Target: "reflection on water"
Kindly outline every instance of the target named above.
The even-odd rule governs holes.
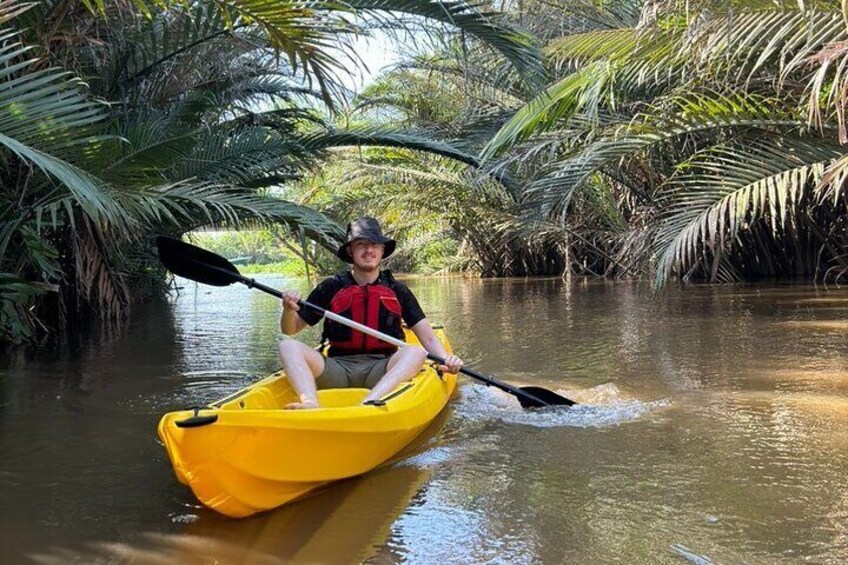
[[[317,563],[355,563],[364,561],[373,556],[389,534],[390,528],[399,515],[415,505],[414,498],[424,487],[429,477],[428,470],[406,465],[399,465],[361,477],[341,482],[319,494],[269,513],[240,520],[230,520],[201,509],[171,518],[173,522],[187,525],[177,534],[146,533],[133,543],[111,542],[92,542],[76,552],[61,547],[29,555],[34,560],[41,563],[65,563],[72,559],[83,562],[112,562],[116,560],[155,564],[184,563],[269,563],[290,562]]]
[[[478,368],[512,384],[545,386],[581,403],[575,410],[522,411],[511,396],[466,380],[451,411],[406,457],[365,477],[333,485],[310,499],[245,520],[228,520],[198,506],[188,490],[176,483],[154,431],[161,413],[214,400],[276,369],[277,303],[274,298],[238,287],[204,288],[189,282],[171,302],[140,309],[120,336],[87,336],[64,352],[17,353],[0,364],[0,543],[13,562],[340,562],[524,562],[748,563],[841,562],[848,559],[848,386],[848,292],[807,287],[694,287],[653,298],[648,290],[637,285],[597,283],[566,286],[560,279],[518,280],[410,279],[431,321],[444,322],[456,350]],[[264,277],[266,285],[307,289],[307,282]],[[309,344],[318,341],[316,328],[302,336]]]

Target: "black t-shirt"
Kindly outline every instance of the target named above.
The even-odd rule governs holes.
[[[380,275],[379,282],[388,286],[394,291],[401,306],[401,314],[404,322],[410,328],[426,317],[413,293],[403,284],[395,280],[389,270],[383,270]],[[332,300],[336,293],[346,286],[356,283],[349,271],[327,278],[316,286],[307,298],[308,302],[325,309],[329,309]],[[323,318],[316,311],[307,307],[302,307],[297,314],[312,327]]]

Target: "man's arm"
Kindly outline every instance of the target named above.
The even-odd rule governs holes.
[[[312,309],[308,307],[301,309],[298,303],[301,299],[301,294],[297,291],[292,290],[284,292],[282,297],[283,311],[280,320],[280,329],[286,335],[295,335],[308,326],[315,325],[321,320],[322,316]],[[316,285],[305,301],[328,310],[330,300],[337,290],[332,279],[327,279]]]
[[[428,352],[438,356],[444,358],[448,355],[443,344],[433,330],[426,318],[421,320],[411,327],[413,331],[422,345]]]
[[[299,293],[295,291],[283,292],[282,303],[283,301],[283,310],[280,321],[280,327],[282,332],[286,335],[295,335],[305,328],[308,324],[298,313],[300,308],[297,303],[301,297]]]
[[[445,364],[441,368],[446,371],[456,374],[463,365],[463,361],[456,356],[449,354],[440,340],[431,327],[426,317],[418,322],[411,328],[422,345],[429,353],[445,359]]]

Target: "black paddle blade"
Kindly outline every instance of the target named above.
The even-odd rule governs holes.
[[[572,406],[577,403],[562,396],[544,388],[533,386],[524,386],[519,389],[533,397],[518,396],[519,402],[523,408],[533,408],[549,406]],[[536,399],[541,402],[533,400]]]
[[[220,256],[195,246],[170,237],[158,236],[156,242],[160,259],[165,267],[174,274],[200,283],[215,286],[227,286],[243,279],[234,265]]]

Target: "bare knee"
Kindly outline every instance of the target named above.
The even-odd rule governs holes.
[[[324,371],[324,359],[322,355],[305,344],[293,339],[289,340],[284,340],[279,343],[279,349],[280,359],[283,366],[287,370],[292,369],[295,365],[299,366],[304,362],[315,377],[319,376]]]
[[[304,349],[308,349],[306,346],[297,340],[290,339],[288,340],[284,340],[279,343],[279,351],[281,359],[290,359],[304,356]]]
[[[423,348],[417,347],[403,347],[391,357],[388,366],[388,371],[393,371],[397,366],[401,372],[413,374],[422,367],[427,357],[427,353]]]
[[[423,365],[423,364],[427,358],[427,352],[423,349],[419,347],[406,347],[406,353],[411,361],[419,365]]]

